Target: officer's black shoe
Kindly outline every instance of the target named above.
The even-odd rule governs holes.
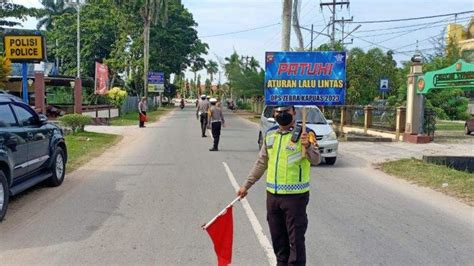
[[[202,135],[203,138],[207,137],[207,135]]]
[[[218,151],[218,149],[216,148],[213,148],[209,149],[209,151]]]

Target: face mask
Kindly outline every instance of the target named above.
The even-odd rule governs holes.
[[[293,120],[293,116],[287,112],[283,112],[276,115],[275,119],[279,125],[284,126],[288,126]]]

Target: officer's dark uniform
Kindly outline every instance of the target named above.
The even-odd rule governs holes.
[[[208,101],[206,99],[205,94],[203,98],[203,96],[201,96],[201,100],[198,103],[196,113],[196,117],[200,120],[202,137],[206,137],[206,129],[208,122],[208,113],[210,105]]]
[[[291,128],[287,131],[283,131],[280,127],[276,126],[267,131],[259,156],[244,185],[248,190],[263,174],[267,169],[267,220],[269,225],[274,251],[277,258],[278,265],[305,265],[306,261],[305,242],[305,234],[308,222],[306,211],[306,207],[309,201],[310,164],[319,164],[320,157],[316,142],[316,134],[311,130],[307,130],[310,145],[306,149],[306,155],[302,157],[302,147],[300,138],[295,142],[291,141],[295,128]],[[289,107],[278,107],[276,111],[284,111]]]

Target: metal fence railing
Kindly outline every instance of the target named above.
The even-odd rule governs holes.
[[[325,107],[321,107],[321,109],[323,112],[325,118],[332,121],[337,124],[340,123],[341,117],[341,106],[323,106]]]
[[[436,114],[434,110],[430,108],[426,108],[424,112],[424,118],[423,129],[424,133],[431,137],[432,138],[434,138],[434,136],[436,128]]]
[[[364,126],[365,117],[364,112],[364,107],[362,106],[346,106],[346,117],[345,122],[347,125],[358,126]]]
[[[391,131],[394,131],[396,128],[396,108],[394,107],[374,107],[372,111],[372,127],[375,128]]]

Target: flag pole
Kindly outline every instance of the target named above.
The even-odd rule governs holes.
[[[240,196],[239,196],[236,198],[229,204],[210,221],[202,226],[203,230],[206,230],[217,218],[223,214],[224,214],[227,209],[228,208],[232,206],[238,201],[240,201]]]

